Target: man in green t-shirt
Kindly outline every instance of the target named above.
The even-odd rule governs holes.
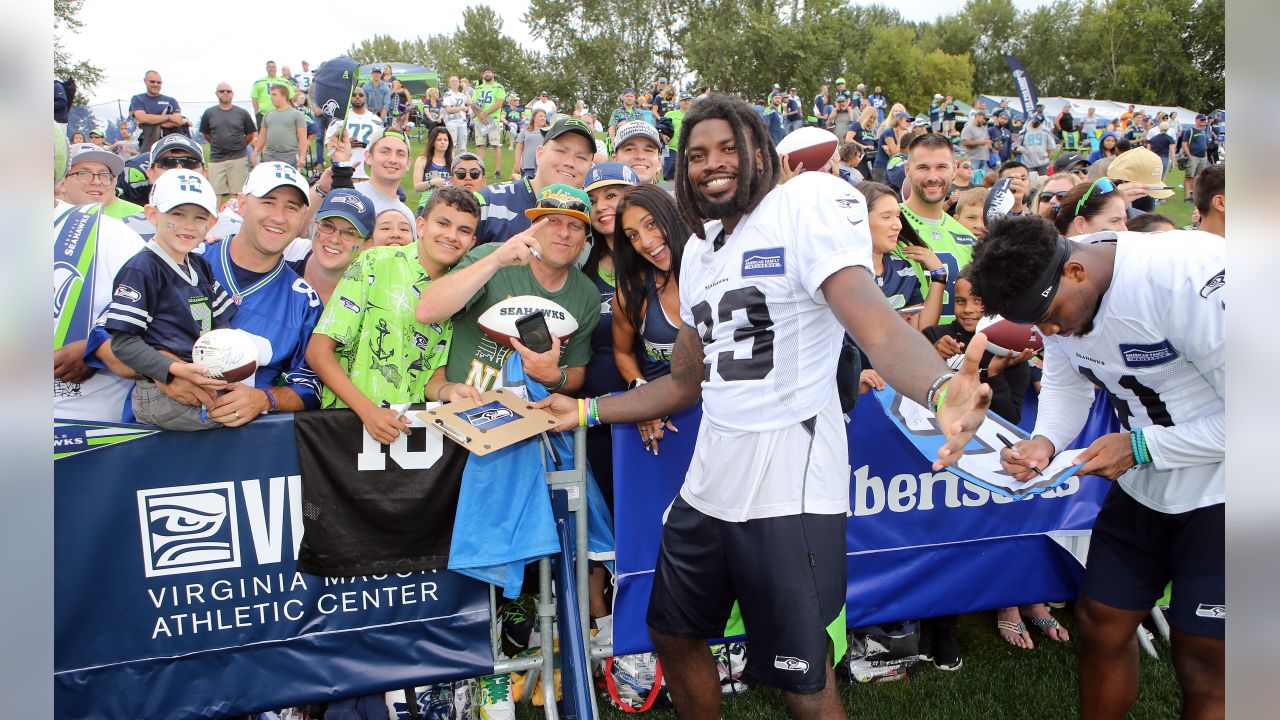
[[[472,105],[475,115],[473,120],[475,145],[486,166],[495,169],[499,168],[502,142],[502,108],[505,102],[506,90],[502,84],[495,82],[493,69],[486,67],[482,74],[482,83],[473,88]]]
[[[555,301],[577,320],[578,327],[564,347],[554,335],[552,348],[544,353],[535,353],[514,340],[514,349],[520,353],[526,374],[552,391],[572,394],[582,385],[591,351],[591,335],[600,319],[600,294],[592,281],[574,266],[590,227],[590,201],[584,190],[555,183],[539,191],[537,205],[525,211],[533,226],[501,243],[489,243],[469,252],[449,275],[424,289],[415,317],[421,322],[442,322],[453,317],[454,331],[446,373],[449,382],[463,382],[485,392],[498,385],[502,367],[512,350],[491,340],[478,326],[479,315],[496,303],[513,296],[534,295]]]
[[[277,67],[275,61],[267,61],[266,66],[266,76],[258,79],[252,86],[250,96],[257,122],[260,130],[263,116],[272,110],[273,104],[269,95],[270,87],[274,85],[282,85],[288,90],[288,99],[291,100],[295,92],[294,86],[287,79],[277,76]]]
[[[444,187],[433,194],[423,215],[417,219],[419,239],[415,245],[373,247],[360,253],[333,291],[307,348],[307,362],[324,383],[321,398],[321,408],[351,408],[361,419],[368,433],[380,442],[391,443],[400,432],[408,433],[408,423],[387,405],[429,401],[448,402],[466,397],[479,399],[474,389],[457,383],[448,383],[439,371],[445,363],[453,331],[450,319],[424,324],[415,319],[415,305],[427,284],[442,278],[472,246],[481,208],[472,193],[457,187]],[[336,203],[330,217],[323,208],[316,216],[355,227],[356,233],[372,231],[346,218],[352,210]]]
[[[970,262],[976,240],[972,233],[947,212],[947,200],[954,174],[954,149],[949,139],[940,134],[930,133],[913,138],[907,150],[906,182],[910,188],[910,194],[901,206],[902,219],[935,253],[949,271],[940,324],[947,324],[954,321],[953,298],[954,285],[960,270]],[[912,263],[920,283],[922,296],[927,297],[931,280],[920,265]]]
[[[670,119],[671,129],[670,139],[667,143],[667,152],[663,162],[663,180],[673,181],[675,177],[676,163],[680,134],[680,130],[684,117],[691,107],[693,97],[687,93],[680,93],[678,109],[668,110],[663,117],[664,121]],[[660,131],[664,131],[663,124],[659,126]]]

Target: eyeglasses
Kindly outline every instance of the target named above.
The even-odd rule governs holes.
[[[1100,177],[1093,182],[1083,196],[1077,203],[1075,210],[1076,215],[1079,215],[1083,206],[1090,197],[1095,189],[1098,189],[1100,195],[1107,194],[1113,192],[1116,188],[1110,179],[1104,177]]]
[[[114,181],[115,175],[110,172],[94,172],[87,170],[83,170],[67,173],[67,176],[74,177],[81,182],[85,184],[91,184],[95,179],[103,184],[109,184]]]
[[[1060,199],[1069,191],[1059,191],[1055,192],[1044,192],[1040,193],[1039,198],[1040,202],[1044,203],[1053,201],[1055,199]]]
[[[336,232],[342,239],[354,243],[360,242],[363,238],[354,227],[347,223],[347,227],[340,227],[327,219],[320,221],[317,225],[317,231],[326,235],[330,235]]]
[[[220,89],[215,91],[218,94],[228,93],[232,93],[233,91],[229,89],[223,90]]]
[[[203,166],[203,160],[198,158],[184,155],[172,155],[156,160],[153,164],[163,169],[183,168],[184,169],[197,169]]]
[[[469,172],[461,169],[453,171],[453,176],[455,179],[462,180],[469,178],[473,180],[478,179],[483,176],[484,172],[477,168],[473,168]]]
[[[589,214],[589,209],[587,205],[581,201],[576,199],[562,200],[555,198],[541,198],[534,207],[541,209],[557,209],[574,211],[583,213],[584,215]]]

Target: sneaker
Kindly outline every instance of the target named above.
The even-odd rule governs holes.
[[[530,638],[537,621],[536,613],[537,601],[535,596],[526,594],[507,602],[500,612],[502,632],[501,637],[502,648],[508,657],[512,657],[529,646]]]
[[[960,646],[957,630],[953,627],[941,632],[933,640],[933,662],[938,669],[945,671],[954,671],[960,669],[963,661],[961,655]]]

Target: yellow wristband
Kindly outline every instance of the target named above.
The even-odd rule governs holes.
[[[577,400],[578,408],[579,421],[578,423],[579,427],[587,427],[586,401],[581,398]]]

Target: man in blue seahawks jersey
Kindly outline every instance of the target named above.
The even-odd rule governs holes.
[[[493,242],[500,243],[530,227],[531,222],[524,212],[535,206],[539,192],[545,187],[559,183],[581,188],[592,163],[596,149],[594,133],[589,125],[580,119],[568,117],[556,121],[547,132],[543,145],[536,151],[537,167],[534,178],[499,183],[487,186],[478,192],[481,204],[481,220],[476,236],[476,245]]]
[[[243,425],[266,413],[316,409],[319,405],[319,380],[305,363],[305,347],[323,309],[320,298],[308,284],[285,264],[283,250],[299,235],[309,213],[307,185],[296,169],[284,163],[260,163],[250,174],[241,207],[244,221],[239,233],[206,246],[204,253],[214,276],[238,306],[231,325],[257,336],[269,346],[269,360],[260,364],[251,382],[234,383],[216,397],[205,389],[181,379],[157,385],[167,396],[189,405],[207,405],[209,419],[228,427]],[[100,326],[89,339],[90,348],[97,347],[97,359],[121,376],[133,376],[111,354]]]

